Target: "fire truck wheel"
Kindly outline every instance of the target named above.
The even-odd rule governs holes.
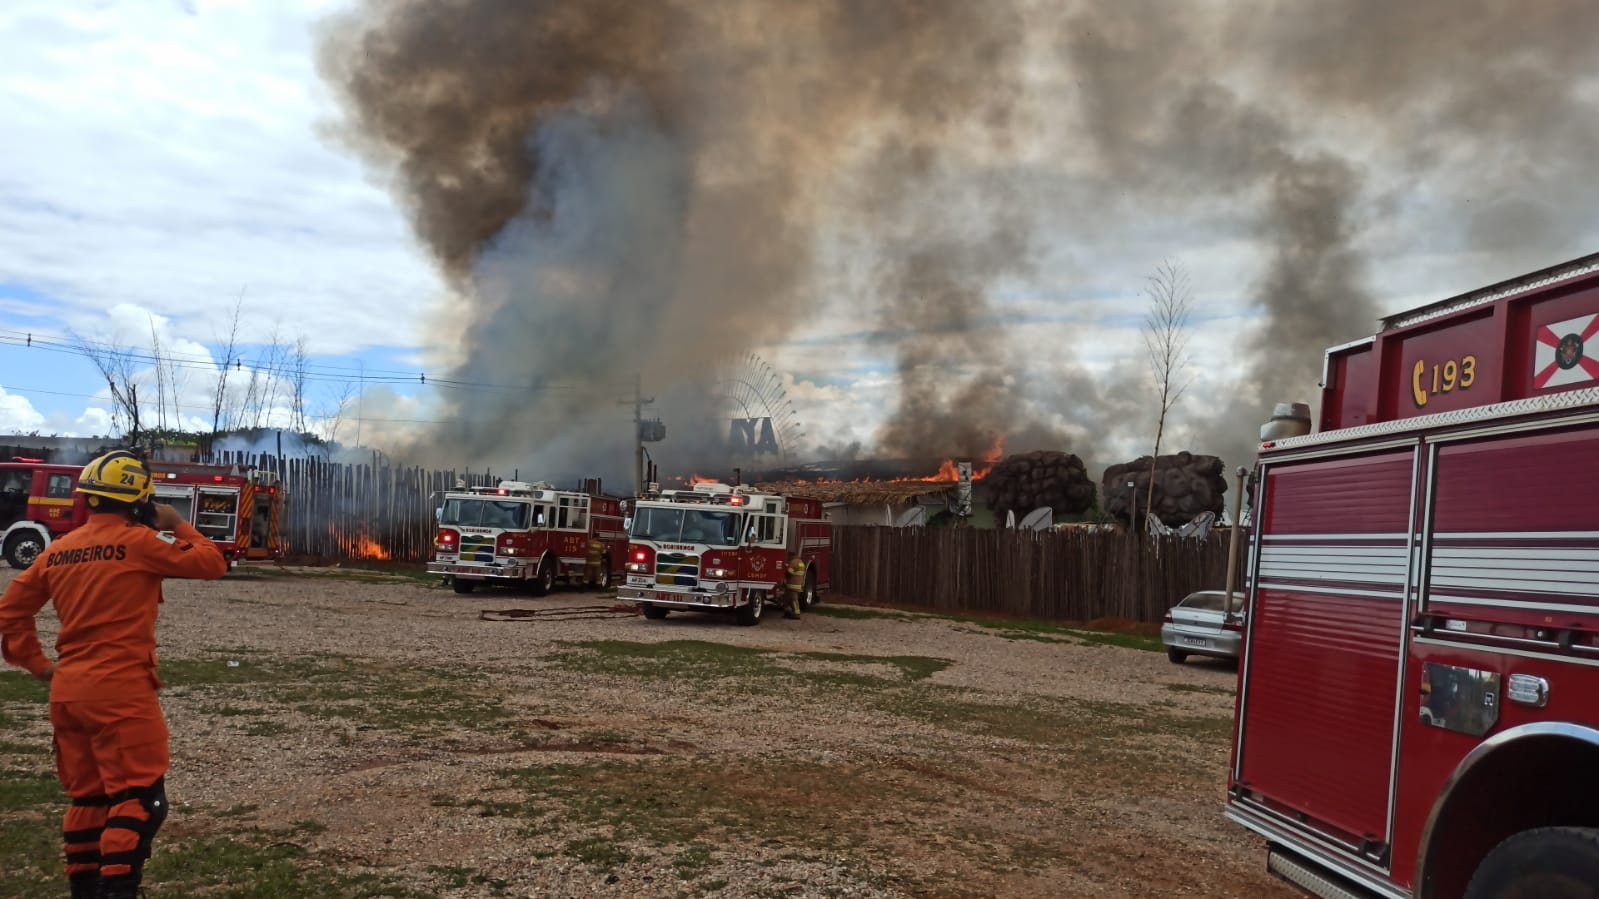
[[[1591,899],[1599,882],[1599,828],[1549,827],[1524,831],[1509,837],[1492,850],[1478,867],[1466,891],[1464,899]]]
[[[737,623],[741,626],[753,626],[759,623],[763,612],[766,596],[762,591],[752,590],[747,593],[748,603],[738,608],[736,615]]]
[[[555,584],[555,569],[553,563],[546,561],[541,567],[533,585],[534,596],[546,596],[552,592]]]
[[[647,619],[657,620],[666,618],[670,610],[647,603],[642,605],[643,613]]]
[[[611,571],[602,567],[595,579],[593,586],[598,591],[605,591],[610,588],[611,580]]]
[[[20,570],[28,568],[45,549],[44,541],[35,533],[30,531],[23,531],[12,536],[5,544],[4,555],[7,562],[11,567]]]
[[[460,594],[465,594],[472,593],[476,586],[476,582],[469,580],[465,580],[458,578],[452,578],[452,586],[455,593]]]

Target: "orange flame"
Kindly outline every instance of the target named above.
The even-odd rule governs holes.
[[[354,553],[357,558],[364,559],[387,560],[391,558],[390,554],[381,544],[364,534],[360,534],[357,538]]]
[[[995,464],[1004,456],[1004,435],[996,435],[991,447],[974,462],[971,476],[974,481],[982,479],[991,472]],[[932,483],[955,482],[959,480],[959,470],[954,459],[944,459],[938,471],[934,476],[919,478],[908,478],[894,479],[903,482],[928,482]]]
[[[687,483],[690,488],[703,483],[720,483],[715,479],[702,477],[696,474],[689,476]]]

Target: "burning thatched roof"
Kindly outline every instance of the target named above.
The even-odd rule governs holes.
[[[852,505],[878,505],[905,506],[913,504],[920,498],[955,490],[956,484],[945,481],[797,481],[763,482],[756,485],[759,490],[798,496],[812,497],[826,503],[844,503]]]

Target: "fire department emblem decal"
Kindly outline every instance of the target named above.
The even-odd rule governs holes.
[[[1599,333],[1599,312],[1546,325],[1538,329],[1535,338],[1534,369],[1534,385],[1538,390],[1599,381],[1599,360],[1586,355],[1586,342]]]
[[[763,572],[765,567],[765,558],[758,556],[753,556],[750,561],[750,567],[752,572],[758,574]]]

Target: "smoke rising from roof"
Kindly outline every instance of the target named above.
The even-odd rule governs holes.
[[[1222,210],[1261,251],[1259,276],[1235,286],[1259,318],[1228,350],[1246,360],[1242,382],[1188,393],[1180,410],[1198,430],[1191,449],[1244,463],[1274,401],[1313,399],[1325,347],[1370,333],[1376,320],[1369,235],[1422,184],[1456,228],[1412,245],[1484,251],[1492,276],[1560,259],[1595,207],[1592,35],[1599,7],[1359,1],[1316,9],[948,0],[729,0],[715,4],[618,0],[367,0],[327,23],[319,65],[346,110],[336,135],[391,184],[455,295],[440,311],[438,331],[457,336],[451,381],[515,388],[446,390],[449,423],[405,451],[414,458],[535,468],[555,479],[595,473],[627,482],[633,432],[627,400],[636,371],[670,430],[653,452],[667,472],[717,465],[707,392],[720,360],[787,339],[842,306],[876,334],[866,349],[889,356],[901,385],[867,454],[978,456],[1002,433],[1009,449],[1070,449],[1094,466],[1114,462],[1099,447],[1154,430],[1155,403],[1141,364],[1091,372],[1064,343],[1041,380],[1016,353],[1001,294],[1036,288],[1060,271],[1039,264],[1045,248],[1069,244],[1091,261],[1134,219]],[[1069,274],[1096,286],[1137,285],[1160,258],[1184,252],[1180,236],[1132,271],[1107,271],[1088,260]],[[860,277],[837,279],[831,245],[865,259]]]

